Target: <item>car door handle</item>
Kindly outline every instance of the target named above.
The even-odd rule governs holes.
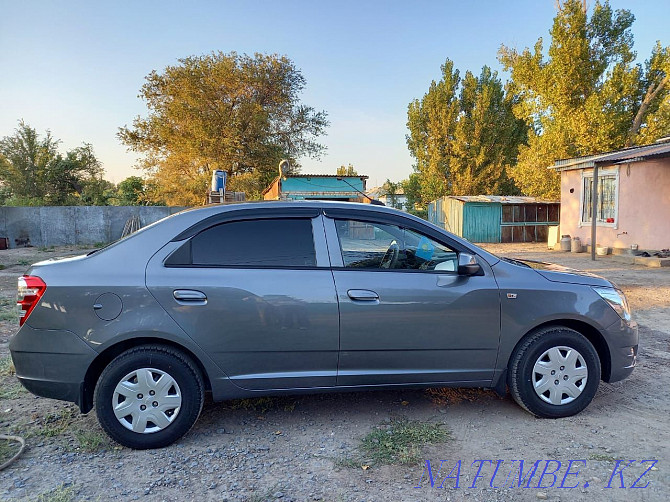
[[[206,304],[207,297],[202,291],[192,290],[180,289],[173,291],[173,296],[175,300],[179,303],[198,304]]]
[[[369,290],[352,289],[347,291],[347,294],[351,300],[360,301],[374,302],[379,300],[379,296],[376,292]]]

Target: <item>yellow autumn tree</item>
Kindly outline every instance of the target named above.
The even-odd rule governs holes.
[[[519,148],[518,163],[509,170],[517,186],[527,195],[555,198],[560,195],[559,176],[546,168],[558,159],[592,154],[638,144],[645,144],[670,133],[670,50],[657,43],[645,65],[636,64],[631,27],[635,18],[629,10],[613,11],[608,2],[596,2],[589,17],[582,0],[567,0],[558,4],[559,9],[550,32],[551,41],[545,58],[543,39],[539,39],[533,49],[526,48],[521,52],[503,45],[499,52],[499,60],[511,74],[510,88],[518,98],[513,112],[530,125],[528,142]]]
[[[141,154],[140,166],[146,171],[150,188],[146,195],[154,200],[163,200],[170,205],[194,205],[203,203],[213,170],[220,169],[229,172],[230,188],[246,191],[248,199],[257,197],[277,173],[277,167],[280,159],[288,159],[294,167],[298,166],[297,159],[304,155],[318,157],[325,148],[316,141],[328,125],[326,113],[300,103],[300,95],[307,82],[292,61],[285,56],[258,54],[253,56],[217,52],[180,59],[179,64],[167,67],[161,72],[153,71],[148,75],[140,93],[148,108],[148,116],[135,118],[131,127],[119,128],[118,137],[130,150]]]

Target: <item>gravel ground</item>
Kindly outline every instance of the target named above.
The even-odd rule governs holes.
[[[587,255],[553,252],[538,244],[486,246],[501,255],[550,261],[600,274],[616,282],[626,292],[640,326],[639,366],[628,380],[609,385],[602,382],[593,403],[578,416],[556,420],[537,420],[506,399],[484,390],[451,390],[437,396],[421,390],[315,395],[251,401],[208,402],[192,432],[171,447],[150,451],[132,451],[110,442],[98,426],[94,413],[82,417],[73,405],[32,396],[20,389],[13,376],[0,375],[0,434],[19,433],[27,438],[28,448],[17,462],[0,473],[0,499],[82,500],[135,500],[158,501],[199,500],[316,500],[339,501],[426,500],[528,501],[533,500],[633,500],[666,501],[670,487],[668,460],[670,395],[666,392],[670,382],[670,269],[651,269],[618,263],[606,257],[592,263]],[[445,443],[424,445],[417,463],[406,465],[380,465],[372,463],[356,448],[368,433],[396,418],[444,424],[452,438]],[[0,251],[0,305],[0,358],[6,356],[8,340],[17,329],[11,306],[15,296],[16,279],[30,263],[48,257],[78,254],[85,250],[72,248],[49,250],[27,249]],[[539,459],[539,470],[528,488],[509,488],[512,478],[518,475],[519,460],[525,460],[524,472]],[[554,479],[548,473],[539,489],[537,481],[548,459],[562,463],[553,487],[545,488]],[[636,485],[646,488],[630,488],[651,463],[639,463],[649,459],[659,460]],[[492,460],[482,464],[481,477],[472,488],[478,460]],[[435,483],[431,488],[424,460],[430,460]],[[631,460],[636,460],[619,475],[611,476],[616,464],[622,467]],[[584,460],[573,464],[571,470],[580,474],[564,476],[571,460]],[[495,481],[490,482],[497,464],[499,468]],[[550,463],[547,473],[558,467]]]

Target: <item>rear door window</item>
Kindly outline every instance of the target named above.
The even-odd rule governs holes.
[[[189,265],[198,266],[251,267],[316,267],[316,256],[313,239],[311,219],[305,218],[288,218],[286,219],[268,219],[236,221],[217,225],[209,228],[192,237],[185,245],[174,253],[165,263],[169,266]]]

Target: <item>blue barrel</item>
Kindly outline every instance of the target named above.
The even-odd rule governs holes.
[[[225,190],[225,186],[227,177],[227,172],[223,170],[215,170],[212,174],[211,190],[216,191]]]

